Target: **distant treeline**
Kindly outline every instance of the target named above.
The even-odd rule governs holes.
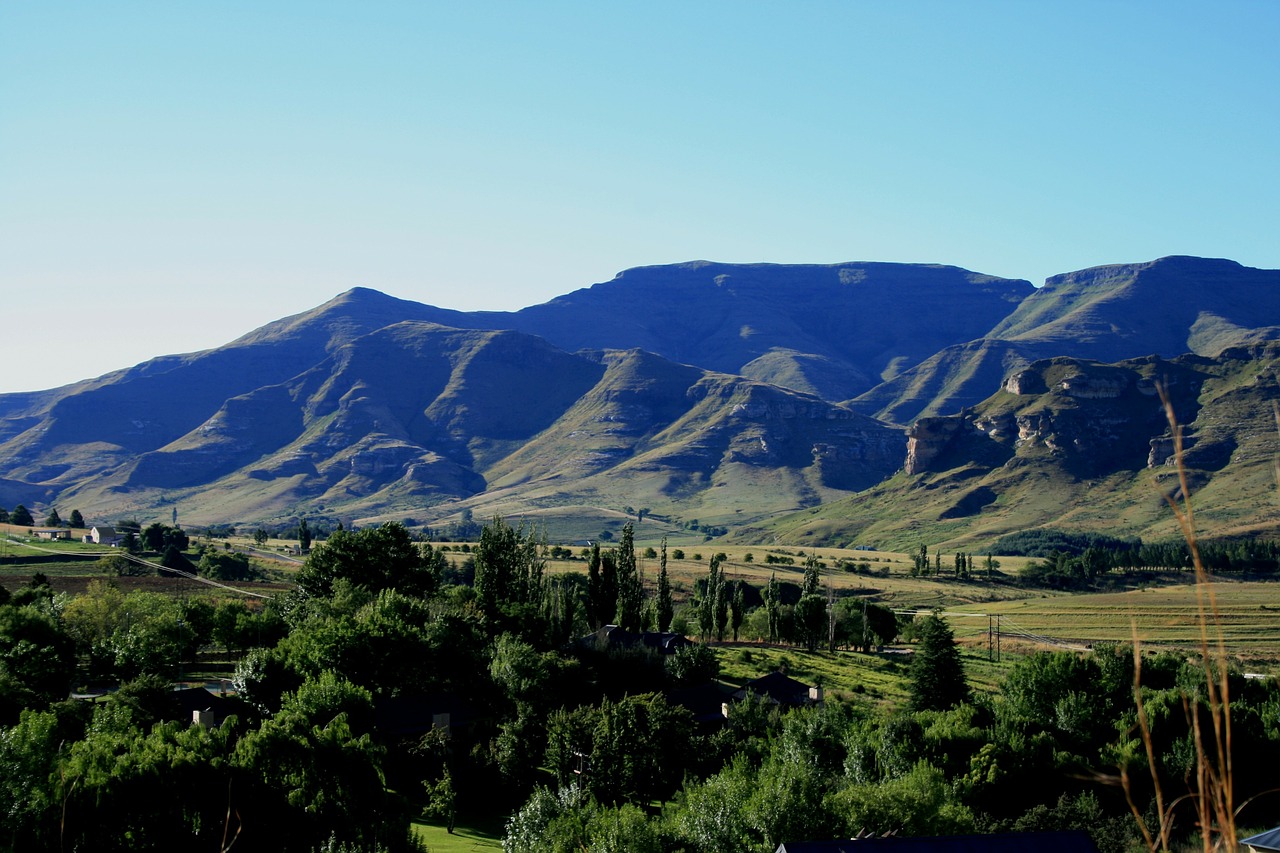
[[[1007,536],[994,543],[991,550],[996,553],[1040,558],[1041,562],[1031,564],[1023,573],[1024,581],[1053,586],[1073,586],[1089,582],[1110,571],[1190,569],[1194,565],[1190,548],[1184,540],[1144,543],[1139,538],[1124,539],[1096,534],[1043,530],[1033,530]],[[1280,570],[1280,543],[1257,539],[1235,539],[1197,542],[1202,564],[1211,573],[1231,573],[1272,574]]]

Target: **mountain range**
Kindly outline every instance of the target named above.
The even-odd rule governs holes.
[[[1185,428],[1195,488],[1225,505],[1202,515],[1213,534],[1274,531],[1275,369],[1280,347],[1280,271],[1252,269],[1227,260],[1169,257],[1146,263],[1103,266],[1052,277],[1041,287],[946,266],[875,263],[796,265],[693,263],[630,269],[610,280],[516,312],[458,312],[355,288],[306,313],[278,320],[214,350],[160,358],[59,389],[0,396],[0,505],[81,510],[87,518],[165,518],[176,509],[189,524],[272,524],[303,517],[362,524],[386,518],[433,526],[497,514],[534,519],[556,540],[591,538],[641,510],[663,532],[796,542],[912,547],[917,540],[972,546],[1026,526],[1058,526],[1163,535],[1173,530],[1162,500],[1171,454],[1160,388]]]

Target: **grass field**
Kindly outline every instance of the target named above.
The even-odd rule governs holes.
[[[414,822],[413,829],[416,836],[426,843],[431,853],[472,853],[472,851],[498,851],[502,849],[500,828],[484,828],[459,824],[455,826],[453,833],[449,833],[445,827],[423,822]]]
[[[988,623],[986,614],[999,615],[1002,636],[1014,645],[1025,642],[1079,649],[1098,643],[1131,643],[1135,630],[1141,642],[1146,646],[1191,649],[1201,640],[1197,618],[1197,590],[1193,584],[1183,583],[1124,592],[1068,595],[1060,594],[991,603],[979,607],[965,604],[947,609],[959,640],[984,644]],[[1229,655],[1245,662],[1280,667],[1280,584],[1219,579],[1212,584],[1218,605],[1221,633]]]

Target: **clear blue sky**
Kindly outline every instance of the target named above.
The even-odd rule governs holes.
[[[164,354],[214,347],[275,318],[312,308],[354,285],[458,309],[517,309],[608,278],[626,267],[697,259],[821,263],[857,260],[947,263],[1037,283],[1056,272],[1176,254],[1229,257],[1251,266],[1280,268],[1280,2],[1080,2],[598,2],[35,2],[0,2],[0,391],[53,387]]]

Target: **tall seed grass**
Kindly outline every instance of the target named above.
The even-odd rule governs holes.
[[[1193,804],[1201,846],[1204,851],[1238,851],[1237,816],[1232,768],[1230,695],[1226,646],[1214,586],[1200,556],[1184,450],[1183,431],[1166,390],[1161,386],[1160,395],[1172,436],[1178,487],[1165,497],[1191,553],[1194,574],[1197,606],[1196,618],[1199,635],[1199,662],[1204,675],[1204,696],[1183,694],[1183,707],[1191,730],[1195,752],[1195,768],[1188,780],[1189,792],[1169,800],[1159,775],[1159,764],[1141,689],[1142,653],[1135,623],[1133,630],[1134,677],[1133,690],[1139,733],[1155,792],[1155,826],[1137,803],[1127,762],[1120,767],[1121,781],[1130,807],[1149,851],[1171,851],[1174,837],[1174,816],[1179,806],[1188,801]],[[1277,411],[1277,425],[1280,430],[1280,410]],[[1276,474],[1280,480],[1280,460]]]

